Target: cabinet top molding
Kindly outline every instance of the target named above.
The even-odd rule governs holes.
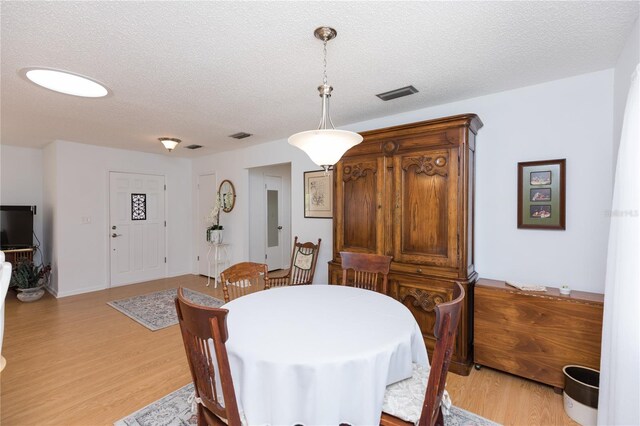
[[[463,114],[384,128],[360,132],[364,139],[362,143],[353,147],[345,153],[343,157],[374,154],[382,154],[386,156],[392,156],[399,152],[438,146],[454,146],[467,143],[471,149],[475,151],[475,136],[483,124],[479,117],[475,114]]]
[[[402,132],[403,134],[412,133],[411,130],[416,129],[419,134],[427,126],[429,131],[436,131],[440,129],[444,129],[459,126],[463,126],[468,127],[475,135],[479,129],[483,127],[483,123],[477,115],[472,113],[439,118],[417,122],[378,129],[361,132],[359,132],[366,140],[368,136],[386,136],[398,132]]]

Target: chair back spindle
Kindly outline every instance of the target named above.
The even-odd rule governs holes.
[[[342,285],[346,285],[376,291],[387,295],[388,288],[388,275],[392,258],[391,256],[371,254],[348,252],[340,252],[342,269]],[[353,281],[348,280],[349,271],[352,271]]]
[[[270,288],[267,265],[265,264],[249,262],[243,262],[231,266],[221,273],[221,279],[223,288],[224,300],[228,302],[242,296],[256,291],[261,289],[261,281],[264,280],[264,289]]]
[[[270,287],[296,285],[304,285],[312,283],[318,258],[319,250],[321,239],[318,239],[317,244],[310,242],[299,243],[297,235],[294,239],[293,251],[292,253],[290,267],[283,272],[277,271],[270,275]]]

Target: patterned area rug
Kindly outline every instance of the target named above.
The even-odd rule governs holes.
[[[174,301],[177,295],[177,289],[174,288],[114,301],[106,303],[154,332],[155,331],[178,323],[175,305]],[[223,301],[208,295],[184,288],[184,293],[186,298],[196,304],[212,307],[219,307],[223,305]]]
[[[156,401],[136,412],[114,423],[114,426],[193,426],[197,425],[197,416],[191,413],[191,404],[187,401],[193,390],[193,385],[191,383]],[[499,426],[499,424],[465,410],[452,406],[449,414],[444,418],[446,426]]]

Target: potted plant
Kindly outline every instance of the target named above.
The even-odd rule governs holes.
[[[218,244],[222,243],[223,237],[222,239],[222,234],[223,226],[218,224],[212,224],[207,230],[207,241],[212,242],[210,243]]]
[[[211,224],[206,231],[207,241],[215,244],[219,244],[223,242],[222,234],[223,226],[219,224],[219,218],[220,212],[222,208],[222,201],[219,192],[216,195],[216,202],[209,215],[209,221]]]
[[[50,265],[35,265],[32,260],[26,260],[19,262],[12,274],[11,282],[11,286],[18,290],[18,299],[24,302],[30,302],[40,299],[44,293],[44,286],[47,284],[51,267]]]

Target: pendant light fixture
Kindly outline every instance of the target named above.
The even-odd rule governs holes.
[[[327,42],[337,36],[336,30],[329,27],[319,27],[314,32],[315,37],[323,41],[324,66],[323,83],[317,88],[322,99],[322,115],[318,129],[297,133],[289,137],[288,142],[304,151],[316,165],[323,167],[327,171],[332,166],[337,163],[345,152],[352,147],[362,142],[363,137],[356,133],[344,130],[335,129],[330,117],[329,108],[329,102],[333,88],[327,82],[326,60],[327,54]]]
[[[171,152],[181,141],[180,139],[164,137],[158,139],[164,146],[167,150]]]

